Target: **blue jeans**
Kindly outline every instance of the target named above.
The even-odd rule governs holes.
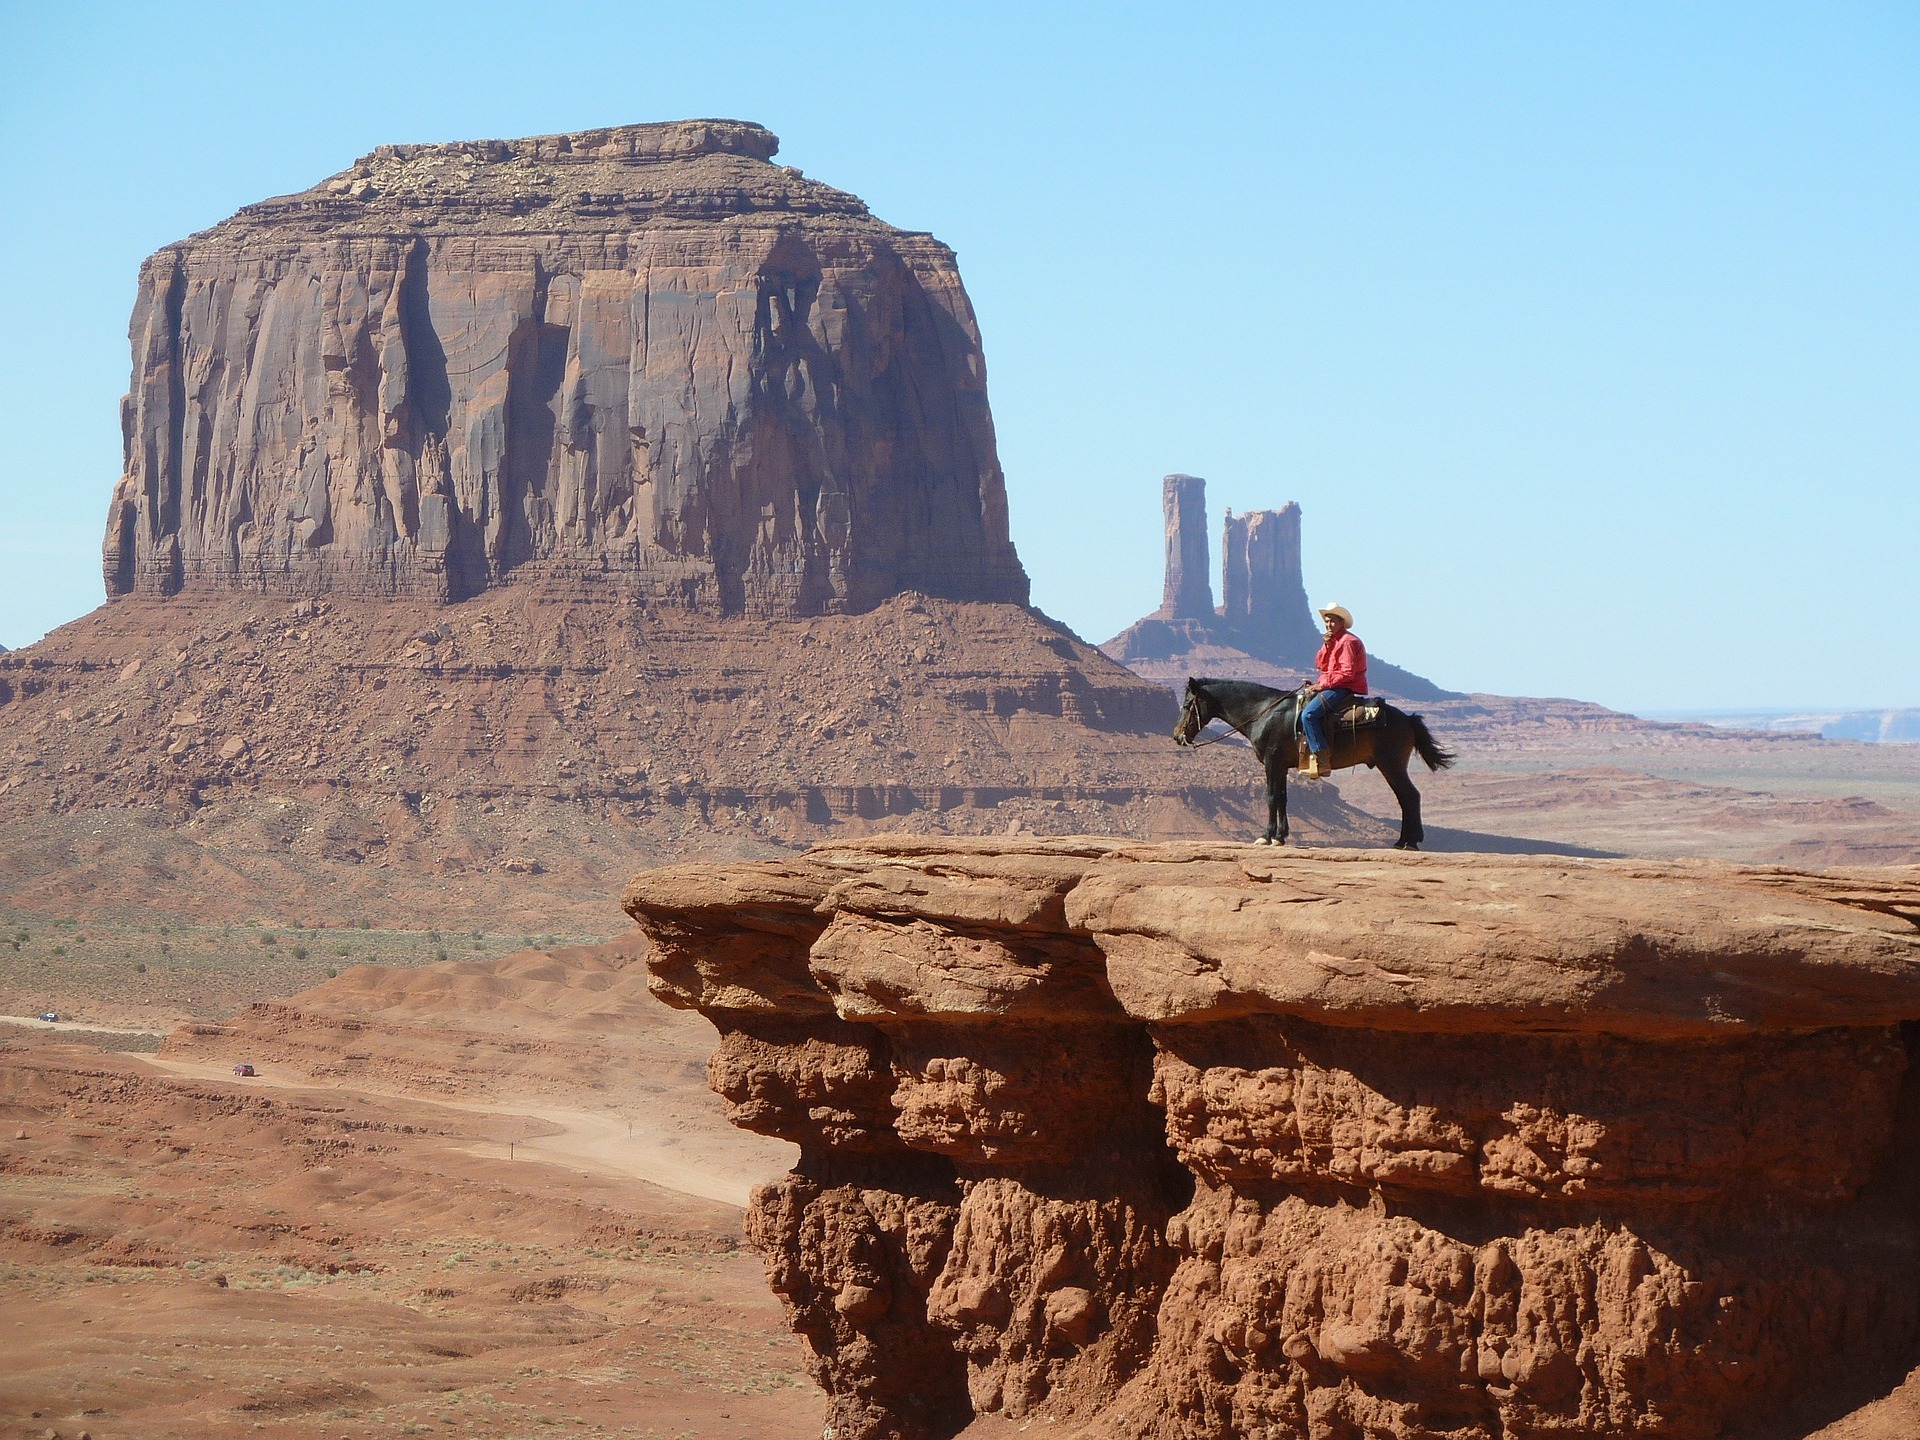
[[[1326,724],[1330,712],[1337,713],[1355,698],[1353,692],[1340,689],[1326,689],[1316,692],[1301,710],[1300,722],[1310,753],[1325,754],[1329,749]]]

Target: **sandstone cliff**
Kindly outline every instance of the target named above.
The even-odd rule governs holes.
[[[278,593],[460,598],[522,575],[592,576],[633,597],[718,613],[805,614],[864,609],[907,587],[948,598],[1025,602],[1028,585],[1011,543],[977,328],[950,249],[874,219],[857,198],[772,163],[776,137],[742,121],[686,121],[505,141],[385,146],[307,192],[250,206],[213,229],[161,250],[143,265],[131,330],[135,371],[123,408],[125,466],[110,507],[103,561],[109,595],[230,587]]]
[[[632,881],[625,904],[651,942],[655,993],[708,1015],[722,1036],[709,1075],[738,1125],[801,1145],[797,1170],[755,1196],[748,1229],[832,1400],[835,1437],[947,1437],[981,1414],[1054,1422],[1054,1435],[1287,1439],[1798,1436],[1894,1387],[1920,1354],[1920,1087],[1911,1068],[1920,1014],[1920,871],[1797,873],[1718,866],[1323,853],[1314,856],[1093,840],[945,843],[894,838],[815,850],[790,862],[655,870]]]
[[[1272,654],[1299,657],[1310,661],[1322,638],[1304,588],[1301,555],[1301,509],[1295,501],[1276,509],[1245,512],[1237,517],[1229,510],[1223,522],[1223,603],[1220,616],[1238,633],[1258,637],[1255,643]]]

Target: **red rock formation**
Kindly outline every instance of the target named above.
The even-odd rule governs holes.
[[[401,600],[292,600],[206,593],[121,599],[0,660],[0,883],[15,904],[62,916],[98,903],[149,905],[153,873],[180,877],[167,894],[189,914],[222,921],[279,912],[349,921],[369,913],[407,924],[507,906],[523,926],[593,933],[618,918],[608,899],[635,870],[686,856],[765,856],[820,839],[884,830],[1099,832],[1157,837],[1252,836],[1266,814],[1259,772],[1241,749],[1173,747],[1173,699],[1029,609],[900,595],[862,614],[762,620],[623,606],[541,584],[509,584],[450,608]],[[1301,790],[1292,809],[1308,839],[1384,844],[1393,831],[1323,787]],[[102,824],[134,850],[101,851]]]
[[[1060,1422],[1053,1434],[1126,1437],[1672,1437],[1804,1433],[1899,1383],[1920,1353],[1920,1087],[1911,1068],[1920,1003],[1920,870],[1811,875],[1720,866],[1323,853],[1313,856],[1106,841],[936,842],[893,837],[815,851],[774,865],[680,867],[637,876],[625,904],[652,942],[655,994],[709,1016],[725,1037],[713,1073],[737,1123],[799,1142],[801,1166],[755,1196],[750,1230],[831,1397],[836,1436],[945,1437],[977,1413]]]
[[[421,913],[390,885],[424,873],[547,875],[514,889],[539,911],[604,895],[637,866],[698,847],[761,854],[850,825],[1220,835],[1252,825],[1258,774],[1230,751],[1177,755],[1170,700],[1033,610],[1008,531],[977,331],[950,252],[930,237],[885,226],[855,198],[770,163],[775,137],[738,121],[696,121],[503,142],[384,147],[324,185],[252,207],[148,261],[134,318],[135,374],[104,559],[112,603],[0,662],[0,818],[43,844],[45,816],[160,808],[204,821],[168,844],[254,850],[264,820],[300,857],[333,866],[316,888]],[[1331,795],[1301,799],[1349,840],[1377,826]],[[36,865],[35,885],[71,883],[78,864]],[[192,905],[242,904],[223,887],[192,887]]]
[[[1158,613],[1162,618],[1211,620],[1214,616],[1205,517],[1205,480],[1194,476],[1173,473],[1163,479],[1163,511],[1165,527],[1166,559],[1162,604]]]
[[[158,252],[143,266],[132,328],[135,374],[122,411],[127,460],[110,511],[103,561],[109,595],[230,587],[281,593],[460,598],[511,578],[592,576],[627,594],[712,612],[793,615],[864,609],[907,587],[950,598],[1026,602],[1028,584],[1010,542],[977,326],[948,248],[874,219],[858,199],[769,162],[778,141],[759,125],[693,120],[509,141],[386,146],[304,193],[247,207],[223,224]]]
[[[1301,510],[1295,501],[1278,509],[1249,511],[1237,517],[1228,511],[1223,526],[1223,618],[1232,630],[1249,638],[1252,652],[1292,658],[1305,665],[1318,647],[1321,632],[1313,617],[1303,583],[1301,555]]]

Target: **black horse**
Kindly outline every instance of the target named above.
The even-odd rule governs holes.
[[[1267,784],[1269,823],[1258,844],[1283,844],[1287,838],[1286,773],[1299,762],[1299,714],[1308,692],[1284,692],[1249,681],[1191,678],[1187,682],[1185,703],[1172,736],[1179,745],[1191,745],[1204,725],[1218,719],[1247,738],[1263,767]],[[1381,703],[1379,720],[1357,727],[1340,715],[1327,723],[1334,769],[1366,764],[1379,770],[1401,805],[1402,823],[1395,849],[1416,850],[1424,839],[1420,795],[1408,775],[1408,759],[1415,751],[1432,771],[1450,766],[1456,757],[1438,746],[1422,718]]]

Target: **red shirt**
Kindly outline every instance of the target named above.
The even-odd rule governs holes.
[[[1368,693],[1366,652],[1362,643],[1352,631],[1342,631],[1338,637],[1323,643],[1317,653],[1315,662],[1318,673],[1318,683],[1321,688],[1346,690],[1360,696]]]

